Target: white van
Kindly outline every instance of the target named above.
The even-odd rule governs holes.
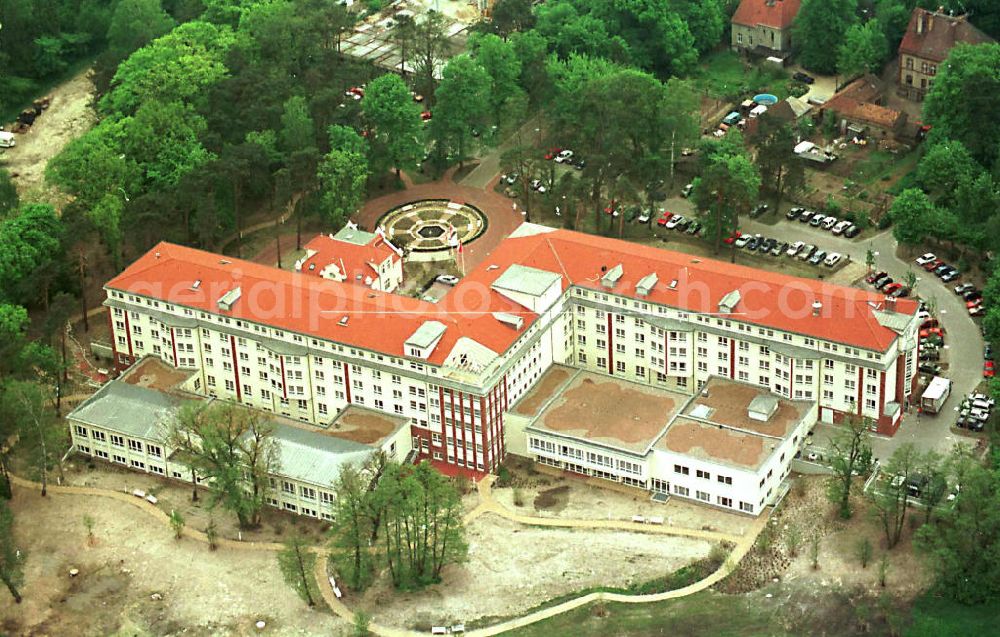
[[[0,148],[11,148],[16,146],[16,142],[14,134],[9,132],[0,131]]]

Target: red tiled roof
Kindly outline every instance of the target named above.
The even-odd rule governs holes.
[[[375,272],[375,268],[391,256],[399,258],[397,253],[386,243],[383,237],[376,235],[372,241],[364,245],[338,240],[329,235],[319,234],[305,245],[305,250],[317,252],[313,256],[303,260],[301,269],[305,273],[311,273],[318,276],[323,269],[333,262],[347,277],[348,282],[363,284],[366,277],[372,277]],[[315,267],[310,271],[310,265]]]
[[[995,42],[994,40],[971,24],[965,16],[950,16],[916,7],[911,15],[910,21],[899,48],[899,52],[938,62],[944,61],[953,47],[959,43],[979,44]],[[923,29],[919,28],[920,20],[923,20]]]
[[[901,120],[905,120],[905,113],[874,103],[881,98],[881,90],[875,77],[871,75],[866,75],[855,80],[836,94],[822,106],[822,110],[830,110],[845,118],[864,122],[892,130]]]
[[[877,351],[885,351],[898,335],[878,322],[871,305],[884,302],[880,295],[854,288],[847,288],[612,239],[561,230],[507,239],[437,304],[283,270],[166,243],[159,244],[106,284],[108,288],[150,297],[191,308],[230,316],[395,356],[403,355],[405,341],[427,320],[439,320],[447,328],[428,361],[440,365],[460,337],[469,337],[496,352],[504,352],[537,316],[491,289],[492,282],[515,263],[560,274],[564,290],[570,283],[602,292],[601,269],[622,265],[624,273],[611,292],[635,298],[637,281],[655,271],[659,282],[644,300],[693,312],[717,313],[721,297],[736,289],[742,296],[731,318],[759,325]],[[217,299],[238,285],[242,294],[229,313],[218,310]],[[493,312],[513,313],[525,318],[521,331],[494,318]],[[917,303],[899,299],[896,311],[912,315]],[[820,316],[812,316],[811,306],[816,300],[823,304]],[[679,282],[672,290],[668,284],[675,278]],[[346,326],[339,323],[347,315]]]
[[[760,25],[781,29],[790,28],[800,8],[801,0],[742,0],[732,18],[731,23],[754,27]]]

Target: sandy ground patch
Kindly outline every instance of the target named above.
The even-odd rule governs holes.
[[[514,504],[514,488],[494,488],[493,495],[498,502],[514,512],[541,517],[572,519],[601,519],[630,520],[635,515],[663,517],[666,522],[674,526],[695,529],[709,528],[716,531],[739,535],[751,526],[751,518],[672,498],[665,504],[652,502],[648,494],[634,495],[591,485],[579,478],[547,478],[549,482],[520,488],[523,506],[519,507]],[[565,492],[560,494],[558,507],[536,509],[533,504],[539,493],[564,486],[568,487]]]
[[[710,542],[691,539],[611,531],[558,529],[526,527],[492,515],[485,515],[468,525],[469,558],[467,563],[445,569],[441,583],[419,593],[397,595],[384,582],[368,591],[361,605],[370,610],[378,623],[424,630],[429,626],[471,621],[479,618],[515,615],[554,597],[594,586],[623,586],[668,574],[690,562],[707,556],[711,548]]]
[[[205,545],[189,540],[175,541],[168,529],[128,505],[102,497],[52,495],[44,499],[36,492],[17,488],[13,502],[16,536],[28,552],[23,604],[15,606],[6,599],[0,606],[0,630],[10,634],[67,635],[107,635],[115,633],[133,635],[238,635],[261,634],[281,635],[348,634],[348,626],[321,610],[310,611],[283,581],[273,553],[221,549],[210,553]],[[96,544],[89,547],[82,521],[84,513],[94,517]],[[253,624],[261,618],[269,625],[258,633]],[[66,575],[72,566],[82,571],[74,580]],[[161,600],[150,599],[155,592],[162,596]]]
[[[51,92],[51,106],[39,116],[27,133],[17,135],[17,146],[0,155],[0,162],[11,174],[22,199],[47,201],[54,204],[62,203],[63,196],[54,189],[44,185],[44,171],[49,160],[60,152],[65,145],[91,128],[96,122],[96,116],[91,104],[94,92],[90,69],[86,69]]]

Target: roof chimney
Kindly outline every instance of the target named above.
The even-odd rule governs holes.
[[[921,11],[918,15],[917,26],[917,34],[922,36],[924,29],[925,12]]]
[[[821,302],[817,300],[813,302],[812,307],[812,316],[817,317],[819,316],[823,306]]]

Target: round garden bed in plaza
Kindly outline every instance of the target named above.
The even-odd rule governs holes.
[[[397,206],[380,217],[377,222],[390,240],[403,245],[412,253],[423,253],[448,252],[453,246],[451,237],[453,228],[459,241],[464,245],[470,243],[482,235],[489,224],[486,215],[476,207],[463,202],[443,199],[424,199]]]

